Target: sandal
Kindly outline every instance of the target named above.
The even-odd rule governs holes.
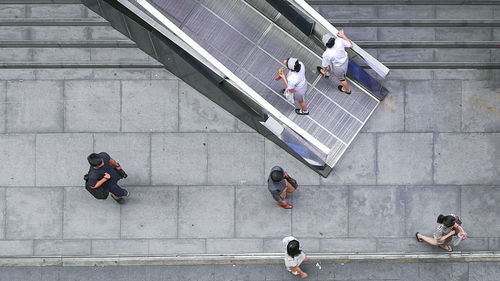
[[[451,246],[447,245],[438,245],[438,247],[448,252],[452,252],[453,250]],[[441,247],[444,246],[446,247]]]
[[[346,92],[342,90],[342,85],[339,85],[338,88],[338,90],[346,94],[350,95],[351,94],[351,90],[350,92]]]
[[[423,240],[418,237],[419,232],[416,232],[415,236],[416,236],[418,242],[422,242]]]

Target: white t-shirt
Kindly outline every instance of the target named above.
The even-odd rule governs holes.
[[[296,238],[292,236],[289,236],[282,239],[283,247],[284,247],[285,255],[284,262],[285,260],[285,267],[286,267],[288,271],[290,271],[296,266],[300,266],[303,261],[304,261],[305,257],[305,253],[304,252],[294,257],[290,257],[292,256],[288,255],[287,250],[286,251],[289,242],[293,240],[296,240]]]
[[[323,54],[322,59],[322,67],[325,67],[330,65],[330,64],[334,66],[342,66],[348,59],[348,55],[345,49],[351,46],[350,42],[346,40],[339,37],[338,36],[335,40],[335,45],[331,48],[327,48]]]
[[[303,63],[299,61],[299,63],[301,67],[299,71],[300,72],[297,72],[289,70],[288,74],[287,75],[287,79],[288,85],[287,90],[290,89],[300,89],[307,86],[307,82],[305,76],[305,67]]]

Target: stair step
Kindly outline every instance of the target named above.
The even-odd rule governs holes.
[[[128,38],[110,26],[31,26],[27,27],[21,26],[0,26],[0,40],[5,40],[9,41],[14,40],[19,41],[17,40],[62,41],[103,40],[128,40]]]
[[[382,62],[382,63],[391,69],[496,69],[500,68],[500,62],[484,62],[480,63],[468,62]],[[370,69],[370,67],[366,65],[361,66],[366,69]]]
[[[500,41],[500,29],[492,27],[484,27],[480,28],[472,27],[421,27],[417,28],[413,27],[346,27],[344,29],[347,36],[356,42],[361,41],[443,41]]]
[[[463,20],[449,19],[385,19],[381,20],[377,19],[336,19],[334,20],[329,20],[332,25],[344,27],[491,27],[495,26],[496,27],[500,26],[500,20],[480,19]]]
[[[496,48],[500,47],[500,41],[356,41],[356,44],[363,48]]]
[[[94,63],[90,62],[80,63],[72,63],[56,62],[48,63],[26,62],[18,62],[6,63],[4,62],[0,63],[0,69],[42,69],[40,68],[52,69],[63,68],[61,69],[70,68],[76,68],[74,69],[83,68],[154,68],[152,69],[164,68],[164,66],[160,64],[134,63],[119,63],[107,62],[99,61]]]
[[[72,41],[52,41],[30,40],[14,40],[12,41],[0,41],[0,48],[136,48],[137,46],[133,41],[127,40],[94,40]]]
[[[52,19],[48,18],[0,18],[0,26],[110,26],[109,22],[108,22],[101,18],[56,18]]]
[[[335,4],[344,5],[437,5],[435,4],[442,5],[498,5],[498,0],[442,0],[438,2],[431,0],[306,0],[311,5],[337,5]]]

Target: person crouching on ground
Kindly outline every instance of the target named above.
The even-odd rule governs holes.
[[[318,71],[322,74],[324,78],[328,78],[330,74],[328,74],[332,71],[334,76],[340,81],[341,85],[338,86],[338,90],[342,92],[347,94],[351,94],[351,91],[347,82],[346,77],[348,66],[349,61],[347,51],[346,53],[345,48],[352,48],[352,43],[350,39],[344,34],[343,30],[340,30],[337,35],[336,39],[332,37],[328,41],[325,45],[327,48],[322,56],[322,65],[317,67]]]
[[[285,201],[287,193],[292,193],[296,190],[297,186],[297,182],[292,178],[279,166],[274,166],[271,170],[268,180],[268,189],[272,195],[274,199],[278,202],[279,205],[285,209],[290,209],[293,207]]]
[[[293,236],[288,236],[282,240],[285,251],[285,256],[284,260],[285,262],[285,266],[288,271],[294,275],[299,275],[303,278],[307,278],[308,274],[302,271],[299,266],[304,262],[307,262],[308,260],[304,252],[302,252],[299,241]]]
[[[309,113],[306,105],[304,100],[305,94],[307,90],[307,82],[305,76],[305,65],[296,58],[291,57],[283,61],[283,62],[289,70],[288,74],[285,76],[283,68],[280,68],[278,72],[279,76],[283,79],[286,87],[285,91],[292,93],[294,98],[295,102],[299,104],[300,108],[296,108],[295,112],[300,115],[308,115]]]
[[[123,170],[119,164],[105,152],[98,153],[100,154],[94,153],[90,154],[87,159],[92,168],[89,172],[88,177],[88,183],[91,188],[97,188],[103,185],[107,185],[109,189],[111,195],[114,200],[121,204],[124,203],[123,195],[128,197],[129,193],[126,189],[122,189],[117,183],[121,178],[126,178],[127,174]]]
[[[420,242],[424,241],[431,245],[440,247],[440,248],[449,252],[453,251],[452,247],[447,244],[452,241],[452,236],[460,233],[460,237],[464,235],[464,232],[462,228],[457,222],[456,217],[452,215],[447,215],[447,216],[440,214],[437,219],[438,226],[432,238],[423,235],[418,232],[415,235],[419,243]]]

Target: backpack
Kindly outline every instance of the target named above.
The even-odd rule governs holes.
[[[109,194],[109,189],[108,185],[104,184],[97,188],[92,188],[88,183],[89,175],[92,171],[92,167],[90,167],[88,173],[84,175],[85,187],[85,188],[91,195],[97,199],[107,199],[107,198]]]

